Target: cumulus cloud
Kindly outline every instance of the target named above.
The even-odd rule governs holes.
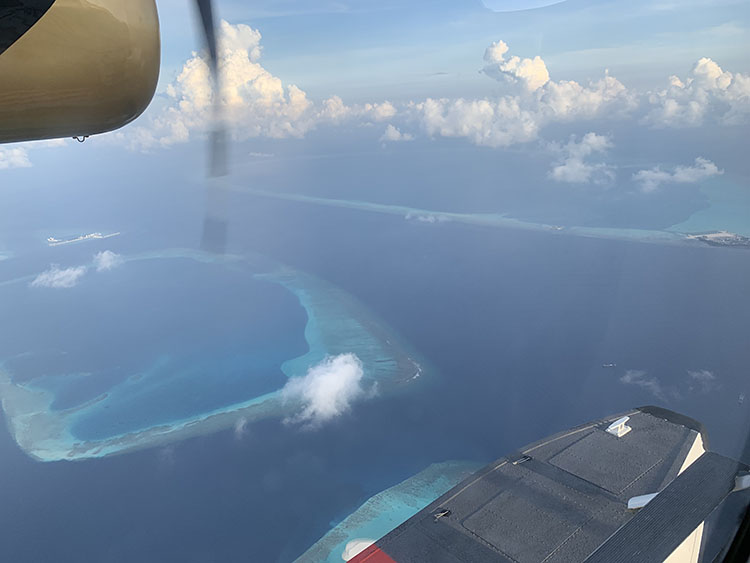
[[[633,105],[633,95],[616,79],[608,75],[584,85],[576,82],[551,80],[545,62],[538,56],[527,58],[508,55],[508,45],[501,40],[487,47],[483,72],[491,77],[519,85],[518,92],[493,99],[431,99],[411,103],[400,110],[390,101],[348,105],[336,95],[315,104],[297,85],[286,85],[261,65],[261,33],[244,24],[233,25],[222,20],[220,32],[220,68],[223,78],[219,96],[234,136],[239,139],[255,137],[300,138],[321,124],[337,125],[352,121],[368,124],[386,121],[399,115],[416,120],[431,136],[464,137],[478,145],[501,147],[535,140],[541,128],[552,122],[593,118],[603,114],[616,115]],[[209,129],[215,95],[208,66],[203,56],[195,53],[185,64],[177,77],[166,89],[167,106],[151,118],[150,126],[131,128],[127,137],[134,148],[148,148],[188,141],[197,133]],[[414,135],[389,125],[381,141],[409,140]]]
[[[550,171],[549,175],[554,181],[570,183],[588,183],[605,184],[614,181],[614,168],[604,163],[591,163],[585,159],[596,153],[604,154],[614,146],[609,137],[589,132],[578,141],[572,136],[566,145],[552,145],[552,149],[560,154],[560,158]]]
[[[493,78],[522,84],[527,91],[536,91],[550,81],[550,76],[545,63],[537,54],[533,59],[514,56],[506,59],[505,56],[509,49],[508,45],[501,40],[491,44],[486,50],[484,55],[485,65],[481,71]]]
[[[506,147],[517,143],[526,142],[536,139],[541,125],[540,115],[523,108],[519,98],[507,96],[497,100],[433,99],[429,98],[414,107],[427,133],[432,136],[455,137],[467,138],[475,144],[493,147]]]
[[[682,127],[699,126],[710,118],[721,123],[730,124],[744,123],[750,115],[750,75],[725,71],[712,59],[703,57],[697,62],[684,81],[676,76],[670,76],[668,88],[650,93],[648,102],[652,107],[643,121],[656,127]]]
[[[232,25],[222,20],[219,32],[219,67],[222,78],[219,95],[227,120],[233,124],[233,133],[240,138],[264,136],[276,138],[303,136],[311,127],[310,110],[312,105],[303,91],[294,85],[285,86],[279,78],[274,76],[260,64],[262,52],[260,32],[244,24]],[[169,105],[156,115],[148,126],[139,128],[129,136],[136,147],[168,146],[176,143],[188,141],[195,132],[206,130],[210,124],[215,94],[208,64],[202,54],[194,53],[192,57],[185,63],[177,77],[165,90]]]
[[[65,269],[60,269],[59,265],[54,264],[47,270],[39,274],[30,284],[33,287],[56,288],[71,288],[77,285],[82,277],[83,277],[88,269],[84,266],[72,267]]]
[[[56,264],[52,264],[47,270],[39,274],[30,284],[33,287],[56,288],[70,288],[75,287],[89,270],[88,266],[79,266],[62,269]],[[108,250],[95,254],[93,261],[93,266],[97,272],[102,272],[110,270],[120,265],[125,261],[120,255]]]
[[[633,385],[640,387],[649,392],[657,398],[664,401],[665,394],[661,384],[657,378],[648,376],[646,371],[642,370],[627,370],[625,374],[620,378],[620,382],[624,384]]]
[[[373,104],[367,103],[358,110],[359,106],[354,106],[355,110],[355,114],[358,113],[379,122],[387,120],[393,117],[397,114],[397,109],[390,101],[384,101],[386,102]]]
[[[745,123],[750,115],[750,76],[726,71],[709,58],[701,58],[684,81],[675,76],[671,76],[669,88],[654,92],[631,90],[606,71],[603,77],[583,83],[570,80],[553,80],[542,57],[525,58],[509,55],[509,46],[502,40],[491,44],[485,51],[483,73],[491,78],[517,86],[515,91],[495,98],[473,99],[429,99],[411,105],[425,130],[431,135],[466,138],[475,144],[493,147],[503,147],[535,140],[543,128],[552,123],[588,120],[596,118],[619,119],[627,118],[662,127],[698,126],[708,120],[722,124]],[[573,171],[573,177],[586,174],[585,170]]]
[[[504,147],[537,140],[542,130],[552,124],[604,118],[610,120],[625,118],[665,127],[697,125],[709,119],[728,124],[745,122],[750,115],[750,76],[726,71],[709,58],[700,59],[685,80],[673,76],[667,89],[652,92],[631,90],[605,70],[602,77],[583,82],[553,78],[545,61],[538,54],[527,57],[512,54],[507,43],[499,39],[485,49],[482,74],[511,86],[505,94],[474,99],[458,98],[428,98],[397,105],[388,101],[348,105],[338,95],[316,101],[309,98],[304,90],[293,84],[286,84],[262,66],[261,32],[243,24],[233,25],[223,20],[220,25],[219,66],[223,77],[219,97],[234,137],[241,140],[255,137],[300,138],[319,126],[384,123],[399,117],[401,130],[389,124],[380,142],[410,140],[418,129],[432,136],[463,138],[475,144],[490,147]],[[129,128],[127,138],[131,147],[145,149],[188,141],[197,134],[203,135],[210,127],[215,93],[205,56],[194,53],[166,90],[161,109],[154,110],[146,126]],[[608,169],[600,167],[592,171],[576,160],[566,165],[559,162],[558,178],[562,181],[575,178],[606,179]],[[407,123],[415,130],[405,130]]]
[[[225,121],[231,123],[234,137],[241,140],[257,137],[284,138],[301,138],[320,124],[339,124],[345,120],[357,118],[369,123],[386,121],[397,114],[397,108],[389,101],[348,106],[336,95],[317,104],[313,103],[302,89],[293,84],[285,85],[280,78],[273,75],[261,65],[262,49],[260,32],[244,24],[234,25],[222,20],[219,32],[219,69],[222,77],[219,95]],[[213,82],[204,54],[194,53],[184,65],[176,79],[166,87],[167,106],[153,117],[149,125],[135,128],[128,135],[132,148],[145,149],[189,141],[196,133],[205,132],[211,124],[215,95]]]
[[[244,24],[232,25],[222,20],[220,27],[219,67],[222,79],[219,95],[228,119],[235,127],[235,133],[242,138],[264,136],[279,138],[284,137],[301,137],[311,127],[310,120],[305,117],[311,105],[305,93],[295,85],[284,86],[281,80],[270,73],[259,63],[262,53],[260,32]],[[214,91],[208,64],[202,56],[195,54],[185,64],[174,82],[167,87],[167,93],[173,104],[155,123],[160,144],[168,144],[187,140],[194,129],[206,127],[214,102]]]
[[[411,141],[414,139],[413,135],[407,133],[403,133],[397,128],[391,124],[389,124],[386,129],[384,133],[380,138],[381,142],[398,142]]]
[[[106,250],[96,254],[94,257],[94,265],[97,272],[109,271],[121,265],[124,261],[120,255],[108,250]]]
[[[520,92],[501,96],[495,99],[490,98],[471,100],[428,99],[412,106],[423,126],[430,135],[467,138],[475,144],[493,147],[503,147],[535,140],[543,127],[551,123],[593,118],[604,115],[613,116],[623,115],[637,104],[636,96],[627,90],[621,82],[605,73],[604,77],[584,85],[574,81],[551,81],[545,62],[539,57],[521,59],[516,56],[505,58],[509,47],[502,40],[489,45],[485,53],[485,67],[481,70],[490,77],[520,84]]]
[[[664,170],[658,166],[651,169],[640,170],[633,175],[633,180],[639,184],[644,192],[651,192],[659,188],[662,184],[669,183],[696,183],[704,179],[714,176],[723,174],[725,172],[720,169],[711,161],[702,157],[697,157],[693,166],[676,166],[672,171]]]
[[[0,148],[0,169],[22,168],[31,167],[32,165],[29,159],[27,149],[20,147],[13,147],[11,148]]]
[[[287,403],[293,403],[299,405],[299,411],[294,415],[286,419],[286,423],[298,423],[310,428],[315,428],[349,411],[353,403],[372,395],[373,389],[367,390],[363,385],[364,373],[362,363],[355,354],[343,354],[329,358],[309,369],[306,375],[291,378],[282,390],[282,398]]]
[[[617,79],[605,71],[604,76],[597,80],[593,80],[584,85],[574,81],[550,81],[541,89],[537,93],[538,111],[550,121],[570,121],[576,119],[590,119],[605,115],[609,117],[622,117],[627,115],[638,106],[637,95],[628,89]]]

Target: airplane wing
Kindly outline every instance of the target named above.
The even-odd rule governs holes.
[[[356,563],[568,562],[572,561],[603,562],[697,561],[701,551],[704,521],[735,488],[738,475],[748,467],[707,450],[707,434],[699,422],[659,407],[643,407],[634,411],[571,429],[526,447],[516,453],[489,464],[350,560]]]

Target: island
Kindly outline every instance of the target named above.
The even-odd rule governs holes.
[[[726,231],[719,231],[715,232],[701,233],[687,235],[687,239],[698,241],[713,246],[739,248],[746,248],[750,249],[750,237],[748,237]]]
[[[108,234],[105,235],[99,232],[84,234],[73,238],[65,239],[59,239],[51,236],[46,239],[49,246],[55,246],[80,242],[88,240],[108,239],[120,235],[119,232]]]

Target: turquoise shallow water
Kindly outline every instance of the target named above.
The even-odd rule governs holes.
[[[741,180],[721,176],[707,181],[700,188],[710,203],[707,207],[695,213],[685,220],[666,229],[589,227],[572,225],[555,225],[521,220],[502,213],[458,213],[363,201],[325,198],[292,193],[273,192],[259,189],[236,186],[235,190],[269,198],[384,214],[401,216],[410,221],[432,224],[451,222],[494,228],[506,228],[530,231],[541,231],[561,235],[666,244],[687,243],[685,234],[721,231],[725,230],[750,237],[750,192]]]
[[[44,460],[100,456],[208,432],[260,417],[283,416],[296,407],[281,400],[280,391],[289,377],[302,376],[312,366],[333,354],[354,353],[362,361],[365,377],[387,390],[390,382],[412,379],[420,367],[367,311],[348,294],[315,277],[276,265],[270,273],[260,273],[253,260],[216,258],[188,251],[171,251],[131,257],[117,271],[89,275],[79,286],[62,290],[29,287],[28,283],[16,283],[3,289],[14,297],[15,319],[28,315],[49,320],[46,324],[6,334],[0,346],[1,367],[0,396],[16,440],[29,454]]]
[[[670,227],[669,231],[695,233],[719,231],[725,230],[750,237],[750,187],[743,184],[741,179],[721,176],[708,181],[700,188],[710,202],[708,207],[695,213],[686,220]]]
[[[431,210],[398,205],[384,204],[363,201],[323,198],[291,193],[272,192],[237,186],[237,191],[274,199],[319,205],[329,207],[365,211],[375,213],[400,216],[409,221],[431,224],[450,223],[459,223],[484,227],[545,232],[562,236],[572,235],[582,237],[670,244],[684,242],[685,237],[677,232],[653,229],[565,226],[526,221],[514,218],[502,213],[462,213]]]
[[[358,539],[377,540],[421,510],[481,467],[480,463],[457,461],[434,464],[410,478],[370,498],[354,512],[334,528],[297,559],[297,563],[340,563],[347,543]]]

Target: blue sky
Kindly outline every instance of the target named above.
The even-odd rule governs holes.
[[[219,14],[232,23],[246,23],[263,33],[264,65],[275,74],[315,95],[361,98],[384,96],[397,99],[446,91],[459,95],[486,94],[488,85],[474,74],[481,65],[476,61],[490,42],[502,39],[523,56],[540,55],[566,78],[582,80],[606,68],[636,86],[656,85],[670,74],[682,73],[701,57],[708,56],[734,71],[748,72],[743,46],[750,46],[747,24],[750,14],[747,2],[722,1],[694,2],[643,1],[627,2],[575,0],[556,2],[537,0],[487,1],[488,6],[512,8],[553,4],[545,8],[495,13],[476,0],[457,0],[397,2],[343,1],[268,1],[251,3],[233,1],[217,2]],[[190,4],[181,0],[163,0],[158,3],[162,21],[164,56],[163,80],[173,77],[198,42]],[[460,77],[460,89],[454,82]]]

